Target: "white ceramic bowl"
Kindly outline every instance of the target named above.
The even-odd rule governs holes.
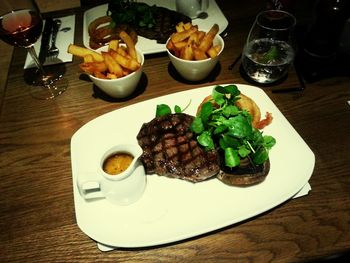
[[[179,58],[174,55],[167,49],[168,55],[172,64],[180,75],[185,79],[191,81],[198,81],[202,80],[208,76],[211,72],[219,60],[219,58],[224,48],[224,41],[221,36],[217,34],[213,41],[214,45],[220,44],[222,48],[218,55],[214,58],[209,58],[204,60],[194,61],[186,60]]]
[[[136,49],[138,58],[140,62],[141,66],[138,70],[126,76],[116,79],[101,79],[89,74],[90,78],[95,85],[103,91],[110,96],[114,98],[124,98],[132,94],[135,90],[140,80],[142,74],[142,70],[144,62],[144,56],[142,52],[138,49]],[[107,50],[107,46],[97,49],[97,52],[105,51]]]

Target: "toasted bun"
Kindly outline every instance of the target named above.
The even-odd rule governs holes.
[[[241,109],[243,110],[247,110],[252,116],[253,118],[252,123],[253,127],[256,127],[259,122],[261,118],[261,114],[260,109],[253,99],[252,101],[252,99],[250,97],[243,95],[245,94],[240,94],[240,99],[236,102],[236,106]]]

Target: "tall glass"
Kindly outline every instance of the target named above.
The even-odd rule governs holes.
[[[40,62],[34,48],[35,43],[41,35],[43,26],[43,21],[39,9],[33,0],[2,0],[0,7],[0,38],[5,42],[16,47],[23,47],[27,49],[38,69],[39,82],[38,80],[32,84],[37,86],[31,88],[31,93],[33,97],[41,99],[50,99],[54,98],[66,90],[67,86],[67,81],[63,78],[57,78],[45,73],[43,66]]]
[[[286,77],[289,68],[295,57],[295,42],[294,29],[296,22],[295,16],[287,12],[279,10],[267,10],[258,14],[254,23],[250,31],[245,45],[243,50],[242,59],[242,65],[246,76],[253,82],[263,84],[272,84],[277,82]]]

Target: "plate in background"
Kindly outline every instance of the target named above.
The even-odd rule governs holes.
[[[196,19],[192,21],[193,24],[197,24],[200,30],[210,29],[215,23],[219,25],[219,33],[223,32],[226,28],[228,24],[228,21],[215,1],[216,0],[209,0],[209,6],[207,10],[208,16],[206,19]],[[97,18],[106,15],[108,4],[97,6],[85,11],[84,15],[83,26],[83,42],[84,46],[89,48],[89,42],[88,27],[91,22]],[[146,54],[150,54],[162,52],[166,51],[165,44],[160,44],[155,41],[157,40],[152,40],[139,36],[138,38],[138,42],[136,46]],[[175,0],[143,0],[144,3],[151,5],[155,5],[167,8],[171,10],[175,10]]]

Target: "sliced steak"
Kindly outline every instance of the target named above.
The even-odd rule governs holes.
[[[169,177],[182,179],[193,182],[197,182],[205,180],[216,175],[220,170],[217,153],[216,151],[206,151],[199,146],[194,135],[189,129],[194,117],[183,113],[172,114],[154,118],[152,121],[143,124],[137,136],[137,140],[143,151],[141,158],[147,174],[156,174]]]

